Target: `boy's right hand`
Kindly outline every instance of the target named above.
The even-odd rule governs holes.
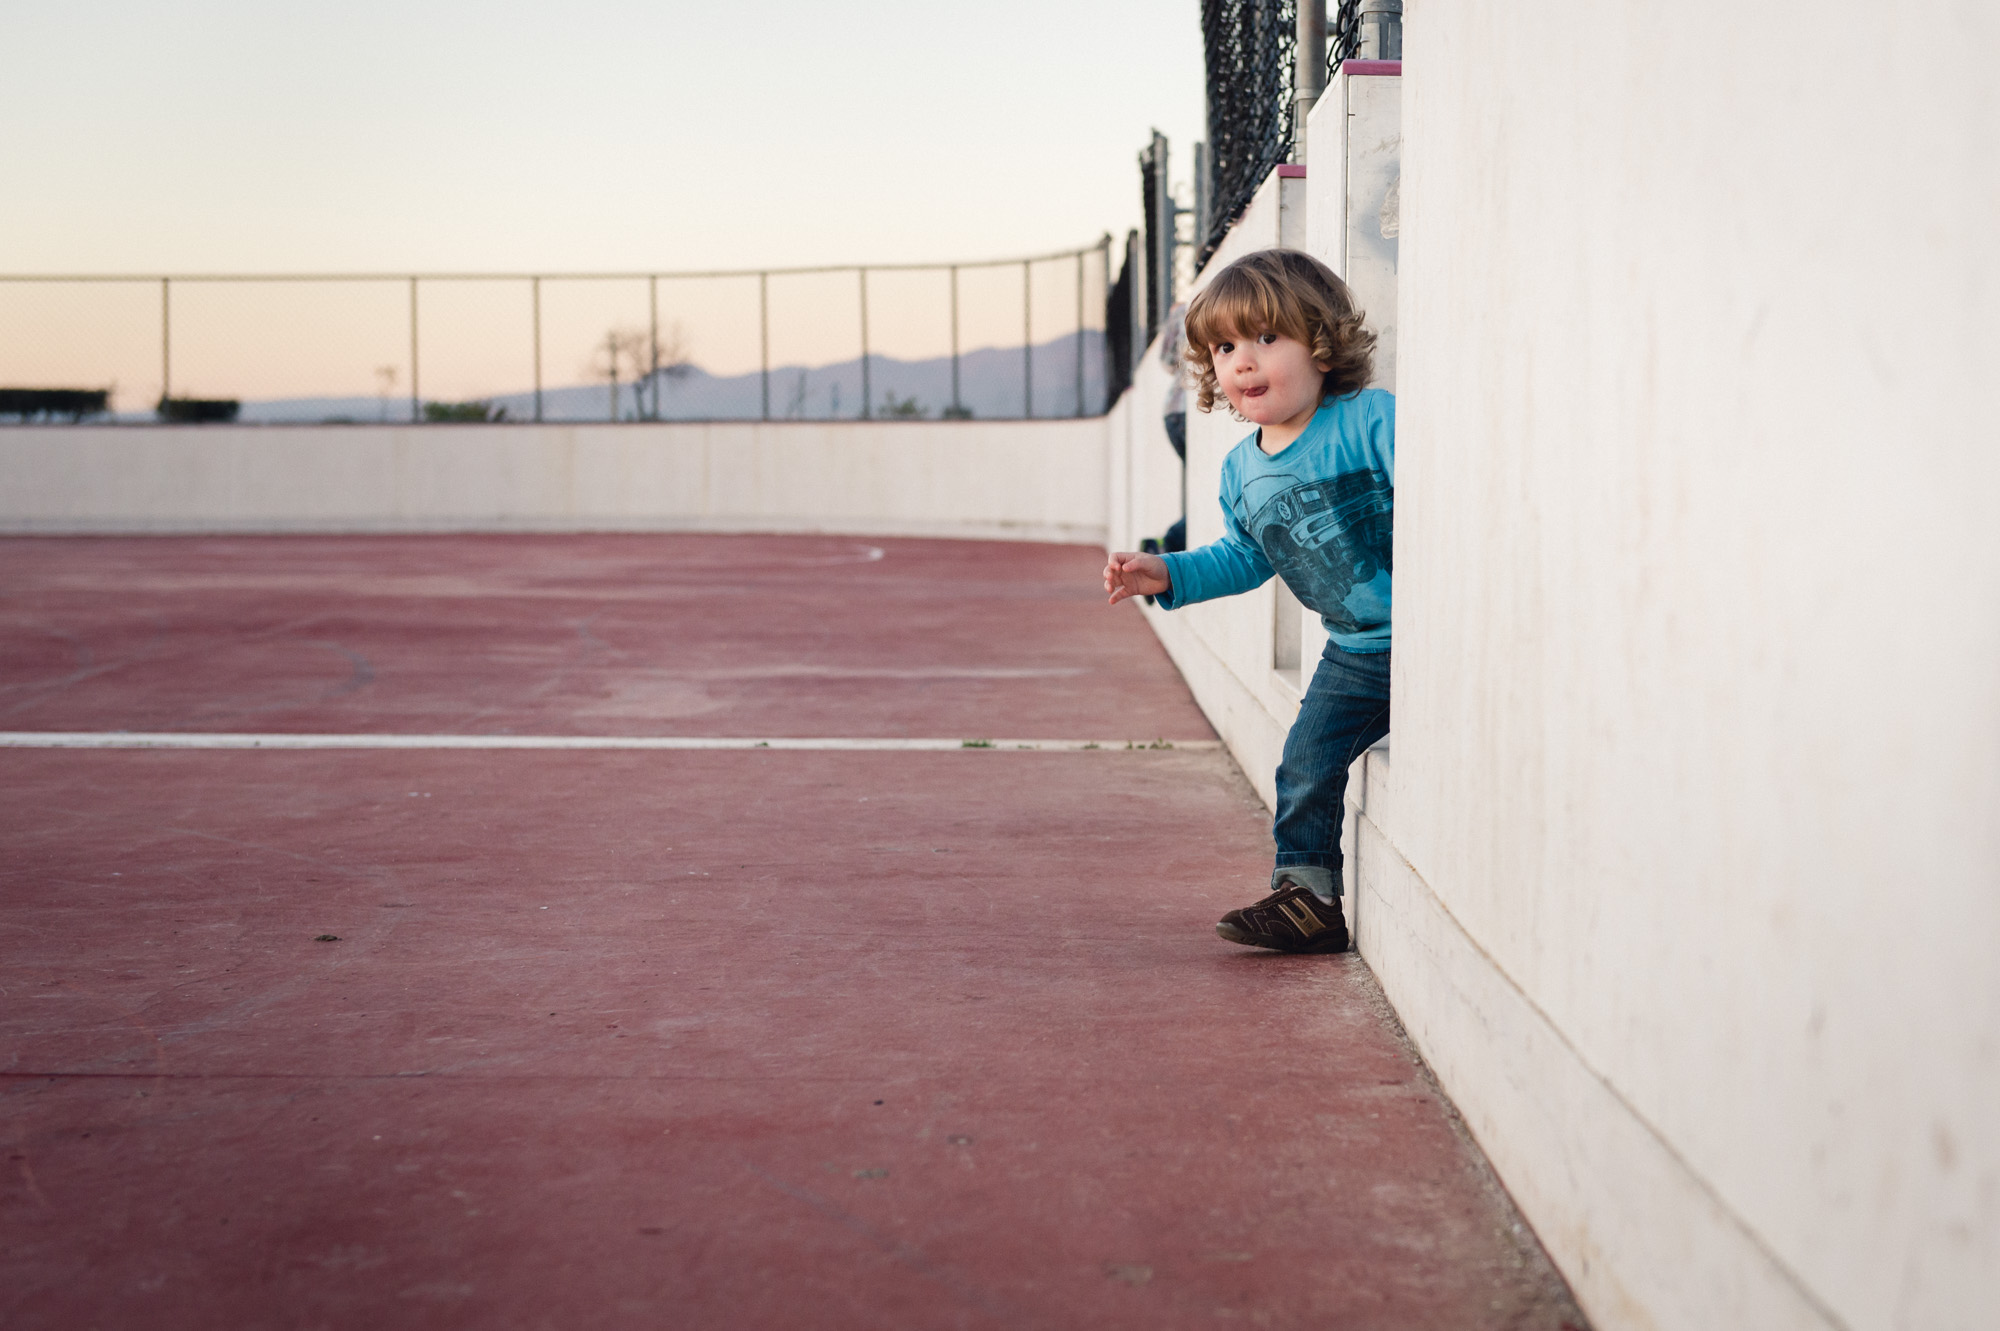
[[[1121,552],[1111,555],[1104,571],[1104,580],[1110,603],[1114,605],[1125,599],[1139,595],[1157,596],[1171,591],[1172,585],[1167,566],[1159,556],[1141,553]]]

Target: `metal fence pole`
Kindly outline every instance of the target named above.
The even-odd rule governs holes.
[[[872,419],[868,331],[867,269],[859,268],[861,332],[861,380],[862,402],[861,419]]]
[[[1400,60],[1402,56],[1402,30],[1403,0],[1364,0],[1360,6],[1358,57],[1365,60]]]
[[[648,275],[651,325],[650,330],[650,373],[648,377],[648,388],[653,397],[649,417],[642,408],[642,418],[658,420],[659,372],[659,320],[657,300],[657,275]]]
[[[1118,339],[1114,332],[1112,311],[1110,307],[1115,282],[1110,269],[1112,238],[1107,230],[1100,241],[1104,295],[1105,325],[1101,343],[1104,367],[1104,398],[1102,409],[1107,412],[1111,409],[1113,389],[1121,382],[1123,368],[1114,364]]]
[[[1157,229],[1148,235],[1151,297],[1147,313],[1147,335],[1142,348],[1165,323],[1175,302],[1176,206],[1169,186],[1170,145],[1166,137],[1155,130],[1152,147],[1155,169],[1152,183],[1152,217]]]
[[[1084,326],[1085,314],[1084,293],[1085,271],[1084,250],[1076,253],[1076,271],[1075,275],[1076,307],[1075,356],[1076,400],[1075,416],[1081,417],[1084,413]]]
[[[1023,260],[1024,340],[1023,348],[1024,360],[1024,418],[1033,418],[1032,398],[1032,331],[1031,308],[1031,261]]]
[[[1326,0],[1298,0],[1296,10],[1293,133],[1293,156],[1296,164],[1308,164],[1307,132],[1309,116],[1324,91],[1326,75],[1325,47],[1326,37]]]
[[[1128,231],[1125,265],[1132,278],[1129,288],[1130,303],[1129,314],[1128,363],[1126,368],[1129,377],[1134,375],[1143,358],[1150,339],[1146,327],[1150,285],[1149,271],[1141,241],[1141,233],[1136,228]]]
[[[613,424],[618,420],[618,362],[620,353],[618,336],[615,330],[607,330],[606,346],[609,369],[609,400],[607,420]]]
[[[410,312],[411,419],[412,423],[419,423],[422,418],[419,384],[418,336],[418,277],[412,276],[409,280]]]
[[[953,264],[950,269],[951,355],[951,388],[952,406],[955,411],[962,411],[960,384],[960,351],[958,266]]]
[[[533,341],[534,404],[534,420],[539,424],[543,419],[542,354],[541,329],[541,279],[538,275],[531,277]]]
[[[770,417],[770,385],[768,302],[768,272],[759,272],[760,329],[760,355],[761,419],[768,421]]]
[[[1212,156],[1206,143],[1197,141],[1192,148],[1194,178],[1192,183],[1194,228],[1191,244],[1195,250],[1195,271],[1198,276],[1202,252],[1211,228],[1212,216]]]
[[[162,374],[161,401],[162,407],[171,396],[170,323],[170,278],[162,277],[161,282],[161,340]]]

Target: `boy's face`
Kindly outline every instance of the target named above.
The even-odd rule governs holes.
[[[1304,415],[1307,419],[1320,405],[1326,367],[1315,362],[1307,345],[1282,333],[1264,332],[1214,344],[1211,349],[1217,383],[1234,411],[1259,426],[1282,425]]]

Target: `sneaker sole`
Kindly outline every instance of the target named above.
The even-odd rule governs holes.
[[[1330,943],[1288,946],[1252,935],[1225,922],[1218,922],[1215,928],[1219,937],[1230,943],[1295,954],[1337,953],[1348,951],[1349,939],[1341,934],[1337,947]]]

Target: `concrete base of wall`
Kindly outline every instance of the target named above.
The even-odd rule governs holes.
[[[1474,1137],[1597,1326],[1652,1331],[1705,1331],[1720,1324],[1783,1331],[1832,1331],[1840,1325],[1574,1047],[1466,931],[1394,845],[1395,776],[1388,743],[1366,753],[1350,775],[1344,908],[1360,952]],[[1148,621],[1210,721],[1268,807],[1274,803],[1274,774],[1288,727],[1185,615],[1148,609]]]
[[[1840,1326],[1638,1112],[1601,1077],[1466,931],[1394,844],[1385,827],[1395,824],[1394,773],[1388,749],[1371,750],[1350,792],[1361,816],[1352,820],[1356,943],[1419,1051],[1597,1327],[1697,1331],[1725,1326],[1774,1331],[1831,1331]]]
[[[1107,429],[1102,417],[1059,421],[678,423],[577,426],[280,427],[18,427],[0,431],[0,531],[23,533],[660,530],[813,532],[1101,542],[1105,534]]]
[[[1267,808],[1275,806],[1275,774],[1290,721],[1275,716],[1267,701],[1253,693],[1238,673],[1205,639],[1186,612],[1166,612],[1150,606],[1146,612],[1149,623],[1210,722]]]

